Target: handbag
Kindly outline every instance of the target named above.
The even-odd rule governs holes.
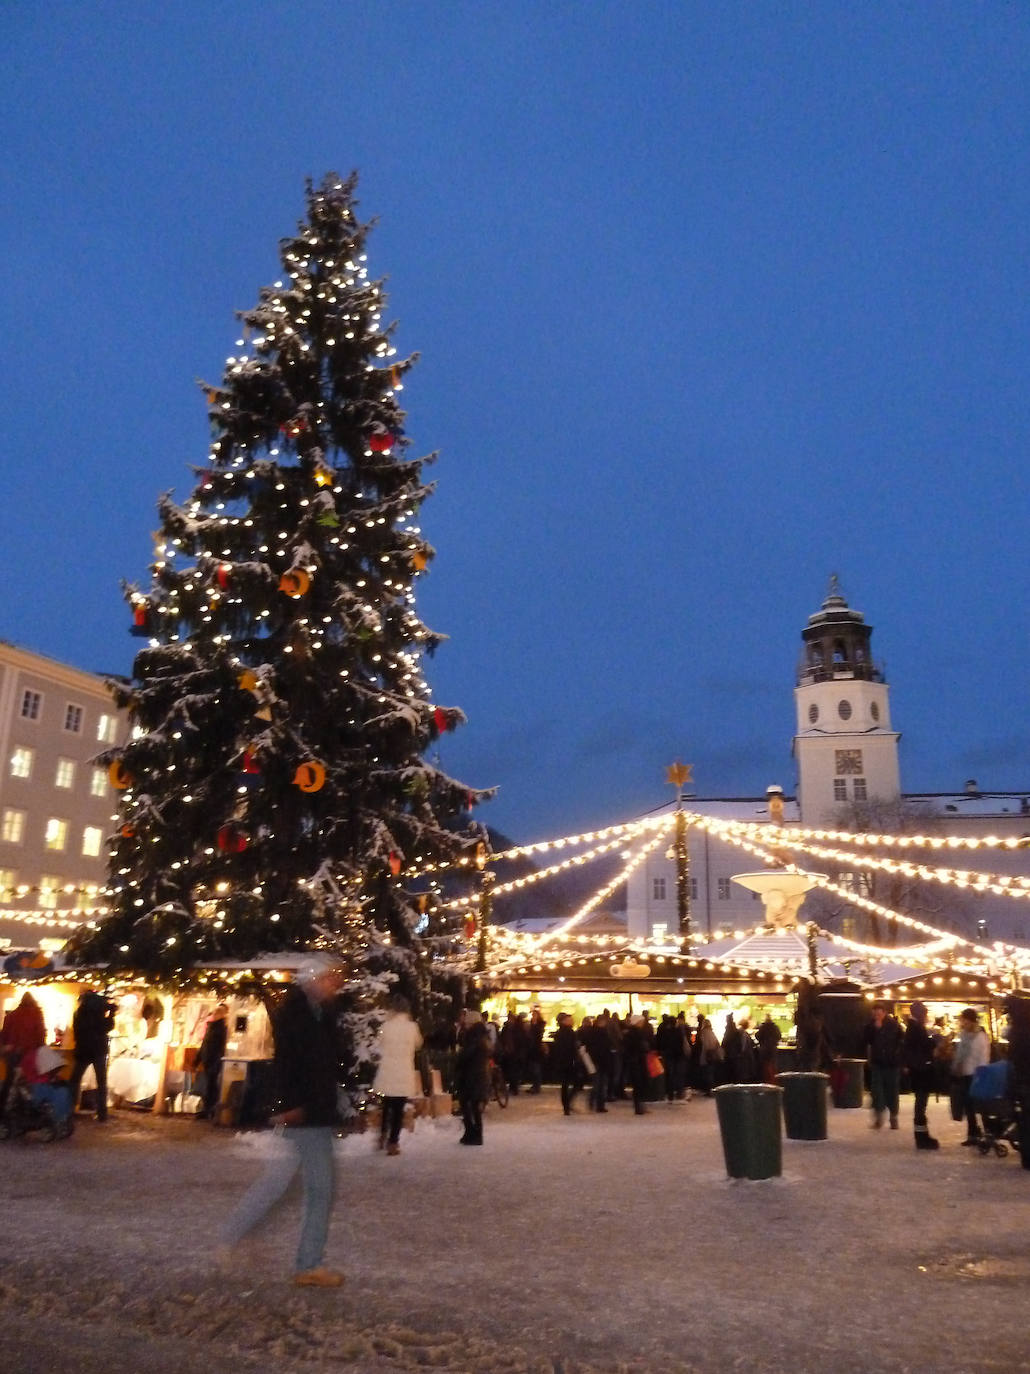
[[[585,1046],[581,1045],[578,1048],[578,1054],[585,1071],[588,1075],[593,1075],[596,1071],[594,1063]]]
[[[664,1072],[664,1068],[661,1060],[656,1051],[649,1051],[646,1058],[648,1076],[652,1078],[657,1078],[662,1076]]]

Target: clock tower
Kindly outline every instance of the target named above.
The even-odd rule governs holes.
[[[795,692],[797,722],[792,751],[797,762],[800,818],[804,825],[833,826],[845,807],[866,801],[896,802],[899,797],[898,733],[891,729],[887,686],[882,669],[873,662],[870,645],[872,630],[861,613],[848,606],[834,574],[820,610],[810,617],[802,633],[803,647]]]

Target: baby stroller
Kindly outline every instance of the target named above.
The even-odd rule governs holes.
[[[1019,1104],[1011,1092],[1011,1067],[1007,1059],[978,1067],[974,1072],[969,1091],[970,1104],[979,1113],[982,1124],[982,1133],[979,1143],[979,1150],[984,1156],[992,1151],[999,1157],[1007,1156],[1010,1146],[1019,1153],[1020,1146],[1021,1114]]]
[[[3,1061],[0,1071],[5,1076],[0,1091],[0,1140],[10,1139],[32,1132],[42,1141],[48,1142],[69,1137],[74,1128],[70,1085],[58,1077],[65,1068],[65,1058],[59,1051],[44,1047],[27,1052],[19,1062]]]

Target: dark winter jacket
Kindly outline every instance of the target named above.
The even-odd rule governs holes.
[[[335,1017],[331,1004],[314,1005],[301,986],[294,985],[289,989],[273,1023],[274,1043],[273,1077],[277,1111],[288,1112],[300,1108],[303,1114],[302,1126],[333,1126],[338,1120],[337,1095],[339,1075],[339,1051]]]
[[[579,1066],[578,1053],[578,1040],[575,1032],[571,1026],[563,1025],[555,1031],[552,1041],[550,1053],[550,1062],[554,1074],[563,1078],[572,1076]]]
[[[597,1022],[582,1033],[583,1043],[596,1069],[607,1076],[612,1072],[614,1054],[611,1039],[606,1025],[601,1022]]]
[[[913,1090],[932,1091],[935,1076],[934,1067],[934,1056],[935,1042],[933,1037],[924,1025],[913,1018],[907,1020],[903,1036],[902,1049],[902,1062],[909,1074],[909,1079]]]
[[[473,1024],[465,1033],[457,1052],[454,1069],[454,1079],[455,1093],[459,1100],[469,1102],[486,1101],[489,1090],[488,1065],[489,1061],[489,1045],[487,1027],[482,1022]]]
[[[91,989],[80,996],[73,1018],[74,1052],[78,1059],[90,1059],[107,1054],[109,1033],[114,1021],[114,1005]]]
[[[210,1020],[207,1024],[197,1058],[209,1075],[219,1070],[226,1050],[228,1034],[227,1018],[221,1017]]]
[[[903,1033],[898,1021],[892,1016],[887,1016],[878,1028],[873,1021],[867,1025],[864,1036],[864,1041],[870,1063],[876,1067],[897,1068],[900,1062]]]
[[[756,1031],[756,1038],[758,1043],[760,1059],[767,1061],[775,1058],[777,1048],[782,1038],[782,1033],[778,1025],[771,1020],[766,1020],[759,1025]]]

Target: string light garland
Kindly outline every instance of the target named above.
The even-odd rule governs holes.
[[[722,825],[752,837],[762,836],[773,847],[793,847],[791,842],[796,836],[806,840],[850,844],[860,847],[928,848],[937,849],[1001,849],[1014,850],[1030,848],[1030,835],[1002,837],[992,835],[981,837],[962,836],[918,835],[840,831],[804,827],[799,825],[777,826],[765,822],[721,821]],[[701,820],[701,816],[691,816],[691,820]]]

